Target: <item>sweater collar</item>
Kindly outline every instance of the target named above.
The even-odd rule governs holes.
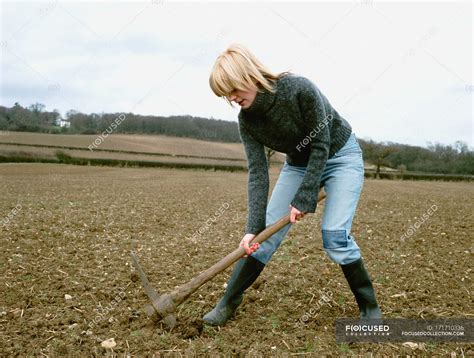
[[[276,94],[271,92],[264,88],[258,90],[255,98],[251,105],[246,109],[241,109],[244,113],[253,114],[257,114],[261,115],[266,113],[272,106],[276,98]]]

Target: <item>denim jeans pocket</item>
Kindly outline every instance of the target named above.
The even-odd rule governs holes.
[[[353,132],[343,147],[337,151],[334,155],[334,156],[339,157],[350,154],[362,154],[362,151],[354,133]]]

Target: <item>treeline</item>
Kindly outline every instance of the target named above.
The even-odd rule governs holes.
[[[364,159],[376,166],[376,174],[378,177],[382,167],[387,167],[398,170],[399,172],[404,173],[408,171],[413,172],[425,172],[441,174],[445,174],[474,175],[474,153],[465,142],[458,141],[453,145],[433,144],[429,144],[427,148],[389,142],[378,143],[373,141],[366,141],[358,139],[364,154]]]
[[[46,133],[60,133],[61,129],[57,125],[58,121],[60,118],[60,114],[56,109],[52,112],[44,111],[45,106],[39,103],[34,104],[25,109],[17,103],[11,108],[0,106],[0,130],[11,131],[39,132]]]
[[[63,120],[57,110],[50,112],[45,111],[45,106],[39,103],[34,104],[26,108],[17,103],[11,108],[0,106],[0,130],[72,134],[99,134],[112,128],[114,133],[139,134],[159,134],[178,137],[185,137],[211,141],[228,142],[240,142],[237,123],[227,121],[188,116],[172,116],[168,117],[135,115],[131,113],[102,114],[85,114],[72,110],[67,112],[65,120],[70,123],[70,127],[59,127],[59,121]],[[375,165],[377,177],[384,167],[395,169],[402,173],[407,172],[425,172],[441,174],[452,174],[474,175],[474,152],[470,150],[467,144],[459,141],[452,145],[431,144],[426,148],[389,142],[382,142],[366,141],[359,139],[366,161]],[[120,117],[120,125],[110,125]]]
[[[26,108],[17,103],[11,108],[0,106],[0,130],[50,133],[57,134],[98,134],[112,129],[114,133],[131,134],[158,134],[179,137],[186,137],[210,141],[227,142],[240,142],[237,123],[228,121],[189,116],[171,116],[167,117],[138,115],[131,113],[100,113],[86,114],[71,110],[66,113],[66,118],[62,119],[58,111],[48,112],[44,110],[45,106],[37,103]],[[69,127],[59,125],[61,120],[66,121]],[[111,124],[119,118],[120,125]]]

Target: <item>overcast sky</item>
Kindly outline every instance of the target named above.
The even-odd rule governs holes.
[[[239,109],[229,107],[226,102],[212,94],[208,84],[209,73],[216,58],[230,43],[238,42],[247,46],[274,72],[289,70],[309,78],[321,89],[337,111],[347,119],[359,137],[426,146],[427,142],[451,144],[460,139],[474,148],[473,94],[473,11],[471,2],[385,2],[368,0],[345,2],[284,2],[242,3],[214,2],[198,3],[155,0],[130,2],[93,1],[1,2],[1,106],[12,106],[16,101],[25,107],[36,102],[45,104],[47,110],[58,109],[63,116],[69,108],[84,112],[131,112],[150,115],[167,115],[185,114],[236,121]]]

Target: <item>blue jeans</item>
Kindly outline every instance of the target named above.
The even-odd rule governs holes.
[[[324,188],[327,195],[325,202],[322,223],[322,230],[323,248],[333,262],[343,265],[348,264],[357,260],[361,257],[360,250],[354,239],[350,234],[352,223],[364,181],[364,168],[362,151],[353,132],[345,145],[331,158],[327,162],[321,178],[321,184]],[[305,175],[306,167],[293,166],[285,162],[272,192],[271,198],[267,206],[266,219],[266,226],[270,225],[285,215],[289,213],[289,206],[297,191]],[[260,248],[250,255],[263,263],[267,264],[284,239],[292,224],[288,224],[261,244]]]

